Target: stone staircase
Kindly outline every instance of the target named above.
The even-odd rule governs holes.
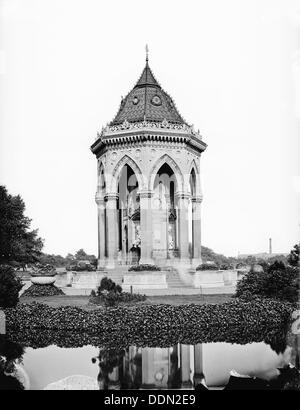
[[[168,267],[167,280],[168,288],[176,288],[180,289],[183,288],[187,289],[187,288],[191,289],[195,289],[183,282],[180,278],[177,270],[173,267]]]

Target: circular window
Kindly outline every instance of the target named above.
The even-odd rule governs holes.
[[[134,105],[137,105],[139,101],[139,100],[137,96],[135,96],[132,101]]]
[[[157,106],[162,104],[161,98],[157,95],[156,95],[152,98],[151,102],[152,104]]]

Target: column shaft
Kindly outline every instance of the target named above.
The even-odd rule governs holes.
[[[100,198],[99,196],[96,196],[96,201],[98,208],[98,268],[103,268],[105,264],[105,239],[106,241],[105,234],[105,207],[104,198]]]
[[[152,199],[152,192],[146,191],[140,191],[140,225],[141,247],[141,255],[140,264],[153,264],[152,253],[153,248],[152,227],[152,211],[151,207]]]
[[[188,214],[188,210],[189,196],[184,193],[177,193],[178,203],[178,213],[179,219],[178,226],[179,230],[178,234],[179,240],[179,247],[180,259],[185,262],[189,262],[189,231]]]
[[[118,229],[117,208],[117,204],[118,194],[107,194],[106,196],[106,200],[107,228],[107,237],[108,263],[108,267],[113,268],[117,262],[118,244]]]
[[[201,254],[201,199],[200,197],[196,197],[192,199],[193,213],[193,263],[198,265],[202,263]]]

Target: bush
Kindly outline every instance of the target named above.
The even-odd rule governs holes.
[[[104,291],[117,293],[121,293],[122,291],[122,290],[121,286],[116,284],[112,279],[105,277],[101,280],[101,281],[100,285],[97,290],[97,294],[100,296]]]
[[[0,265],[0,307],[6,308],[7,307],[14,307],[18,303],[19,299],[19,293],[23,286],[24,286],[20,278],[17,277],[12,267],[7,265]]]
[[[154,347],[165,347],[172,346],[178,343],[189,344],[217,342],[224,342],[242,344],[254,342],[281,343],[286,341],[286,335],[290,325],[290,318],[294,307],[290,304],[269,299],[247,302],[236,299],[220,305],[151,305],[143,304],[130,306],[122,305],[116,307],[105,309],[85,310],[77,307],[63,306],[56,308],[34,302],[30,304],[24,303],[5,310],[7,321],[7,332],[10,339],[14,341],[13,334],[20,343],[28,344],[28,340],[41,344],[46,343],[66,346],[67,341],[73,347],[75,340],[78,345],[91,344],[98,346],[109,345],[125,347],[132,345]]]
[[[235,297],[245,297],[249,299],[249,295],[255,296],[254,295],[266,298],[271,298],[294,303],[298,302],[298,291],[299,285],[298,281],[299,269],[289,266],[285,266],[283,262],[277,261],[267,268],[267,271],[259,272],[251,270],[237,283],[237,287]]]
[[[156,265],[146,264],[142,264],[140,265],[136,265],[132,266],[127,270],[130,271],[134,271],[138,272],[143,271],[161,271],[161,268]]]
[[[105,276],[101,281],[99,288],[98,286],[97,294],[94,290],[91,293],[90,303],[100,304],[104,303],[106,307],[107,306],[114,306],[119,303],[122,302],[128,303],[131,302],[141,301],[146,299],[145,295],[134,294],[123,292],[121,286],[116,284],[115,282]]]
[[[81,261],[78,261],[74,263],[67,266],[66,269],[68,271],[82,272],[85,271],[94,271],[97,269],[93,261],[93,263]]]
[[[33,284],[27,289],[26,289],[22,295],[22,297],[37,297],[52,296],[65,295],[65,293],[59,288],[53,285],[45,285]]]
[[[211,270],[219,270],[219,266],[214,263],[204,263],[200,265],[196,268],[196,271]]]
[[[221,271],[222,270],[229,270],[233,269],[233,266],[229,264],[223,264],[219,267]]]

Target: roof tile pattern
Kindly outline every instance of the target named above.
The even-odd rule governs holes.
[[[146,121],[161,122],[165,120],[172,123],[182,124],[186,124],[186,123],[179,113],[172,99],[161,87],[155,78],[147,62],[146,65],[138,81],[135,86],[122,101],[118,112],[115,118],[109,125],[117,125],[123,123],[125,120],[131,123],[132,122]]]

